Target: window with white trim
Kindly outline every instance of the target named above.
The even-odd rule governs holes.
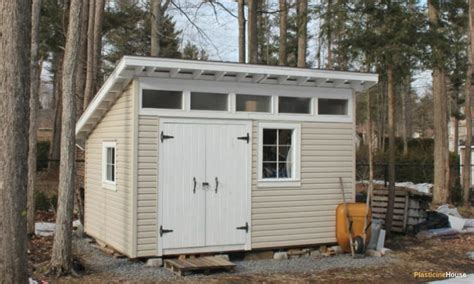
[[[348,100],[346,99],[331,99],[319,98],[318,101],[318,114],[321,115],[348,115]]]
[[[103,142],[102,153],[102,170],[103,182],[104,186],[108,187],[108,188],[112,187],[116,185],[116,156],[117,158],[116,151],[116,142]]]
[[[299,180],[300,140],[300,128],[299,124],[271,123],[259,123],[259,130],[260,135],[259,142],[259,181],[274,181],[278,182],[283,181],[295,181]]]
[[[278,99],[278,109],[279,113],[296,114],[311,114],[311,110],[312,106],[310,97],[289,97],[279,96]]]
[[[182,109],[183,93],[180,91],[158,90],[144,89],[142,91],[142,108],[147,108],[168,109]]]

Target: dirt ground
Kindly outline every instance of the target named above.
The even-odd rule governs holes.
[[[120,276],[110,273],[106,266],[94,265],[97,259],[88,259],[91,254],[100,254],[101,259],[114,258],[95,248],[90,247],[97,252],[90,252],[80,255],[76,252],[75,259],[85,266],[79,268],[81,276],[52,279],[44,275],[49,260],[52,243],[52,237],[33,238],[30,242],[30,267],[35,270],[33,274],[35,279],[45,280],[54,283],[75,282],[79,283],[130,282],[162,283],[181,282],[204,283],[297,283],[324,282],[338,283],[353,282],[360,283],[364,282],[379,283],[383,282],[394,283],[426,282],[436,280],[428,278],[422,279],[413,278],[414,272],[441,272],[474,273],[474,261],[467,258],[466,253],[474,251],[474,235],[461,235],[451,239],[433,239],[419,242],[415,237],[403,236],[396,236],[385,245],[394,251],[388,256],[382,258],[389,258],[389,261],[372,261],[368,264],[364,264],[358,267],[341,267],[305,272],[300,271],[296,272],[287,271],[283,273],[275,272],[255,272],[221,273],[206,275],[197,275],[182,277],[177,277],[162,268],[152,268],[162,270],[163,276],[155,278],[130,272]],[[122,259],[120,265],[126,267],[139,270],[146,266],[141,261]],[[320,259],[311,259],[309,256],[307,261],[317,261],[321,264],[331,261],[332,256]],[[352,261],[349,256],[344,256],[345,261]],[[260,260],[264,262],[272,262],[269,260]],[[298,261],[294,259],[286,262]]]
[[[362,283],[401,283],[424,282],[438,280],[434,278],[414,278],[414,272],[454,272],[470,274],[474,273],[474,261],[469,259],[465,253],[474,252],[474,234],[469,235],[460,235],[450,239],[435,239],[420,241],[411,236],[395,236],[386,242],[386,247],[393,249],[389,256],[385,256],[379,260],[372,258],[365,260],[353,261],[349,255],[314,259],[308,257],[304,260],[298,259],[286,260],[276,265],[277,261],[269,260],[256,261],[249,263],[239,262],[237,271],[233,273],[223,273],[178,277],[162,268],[147,268],[142,260],[115,259],[89,244],[85,247],[78,246],[79,240],[74,240],[75,252],[74,259],[79,276],[56,279],[45,276],[50,256],[52,244],[52,237],[33,237],[29,244],[29,267],[34,279],[47,281],[53,283],[116,283],[120,282],[135,283],[170,283],[179,282],[202,283],[307,283],[320,282],[343,283],[349,282]],[[56,187],[55,178],[50,176],[42,176],[40,185],[47,195],[54,194]],[[37,212],[37,221],[54,222],[54,214],[50,212]],[[464,217],[474,218],[474,209],[467,211],[459,210]],[[114,269],[122,271],[118,274],[110,271]],[[259,269],[247,269],[257,265]],[[356,261],[360,261],[355,265],[350,265]],[[265,270],[269,266],[272,270]],[[299,268],[300,264],[305,267]]]

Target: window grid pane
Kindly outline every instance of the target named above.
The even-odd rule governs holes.
[[[154,90],[150,90],[144,89],[142,92],[142,107],[145,108],[171,109],[182,109],[182,99],[183,95],[181,91]]]
[[[249,95],[237,94],[236,97],[236,110],[238,111],[249,112],[271,112],[271,97],[269,96],[263,96]]]
[[[113,147],[107,147],[106,150],[106,180],[108,181],[115,182],[115,148]]]
[[[318,114],[327,115],[347,115],[348,113],[348,100],[346,99],[318,99]]]
[[[281,179],[292,178],[292,170],[293,156],[291,152],[292,150],[292,136],[294,130],[290,129],[263,129],[263,140],[264,142],[262,152],[262,178],[267,179]],[[266,143],[273,143],[271,144],[264,144]]]
[[[311,112],[311,98],[303,97],[286,97],[280,96],[278,99],[278,107],[279,113],[284,113],[305,114],[310,114]]]
[[[213,93],[195,92],[191,92],[191,110],[203,110],[224,111],[228,111],[228,94],[224,93]]]

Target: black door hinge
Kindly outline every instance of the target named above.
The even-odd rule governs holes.
[[[249,230],[249,226],[247,221],[245,224],[245,226],[238,227],[235,229],[240,230],[245,230],[245,231],[247,234]]]
[[[237,139],[242,140],[246,140],[248,145],[249,142],[250,140],[249,132],[248,134],[247,132],[246,136],[237,137]]]
[[[165,139],[173,139],[174,137],[175,136],[166,135],[162,132],[164,131],[161,131],[161,135],[160,138],[162,143]]]
[[[163,235],[163,234],[168,233],[174,232],[172,231],[174,230],[164,229],[163,230],[163,226],[160,226],[159,233],[161,238]]]

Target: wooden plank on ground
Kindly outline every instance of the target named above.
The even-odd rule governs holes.
[[[201,258],[179,259],[167,259],[164,263],[166,268],[179,275],[182,276],[187,272],[194,271],[206,272],[214,270],[225,270],[230,271],[235,268],[235,264],[222,258],[218,257],[199,257]]]

